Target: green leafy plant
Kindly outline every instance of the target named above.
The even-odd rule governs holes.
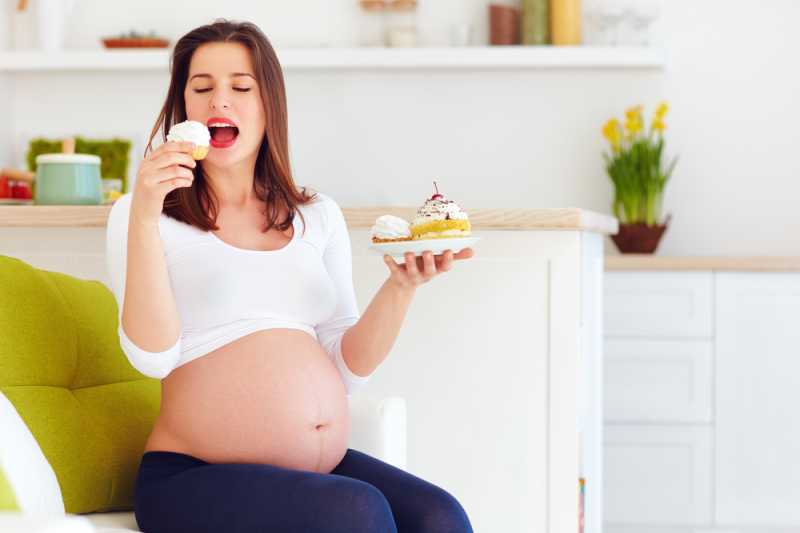
[[[677,156],[665,167],[662,162],[664,149],[665,116],[668,111],[668,103],[661,103],[654,113],[649,130],[645,132],[645,126],[642,114],[642,105],[626,110],[626,119],[624,127],[615,117],[610,120],[603,127],[603,135],[608,140],[611,150],[603,154],[606,165],[606,170],[614,186],[613,214],[622,224],[641,224],[652,226],[661,224],[661,213],[664,189],[678,161]]]
[[[129,155],[132,144],[129,139],[115,138],[104,140],[93,140],[75,136],[75,153],[99,155],[101,159],[101,176],[105,179],[122,179],[122,191],[127,190],[127,173],[129,162]],[[61,152],[63,140],[54,140],[41,138],[31,139],[26,157],[28,168],[31,172],[36,172],[36,155]]]

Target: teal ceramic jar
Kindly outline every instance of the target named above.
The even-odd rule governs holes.
[[[85,154],[43,154],[36,157],[37,166],[34,203],[40,205],[98,205],[102,203],[102,181],[100,171],[101,158],[95,155]]]

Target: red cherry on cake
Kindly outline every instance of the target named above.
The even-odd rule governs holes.
[[[442,199],[444,198],[443,195],[439,194],[438,189],[438,187],[435,181],[433,182],[436,189],[436,193],[429,199],[431,200]]]

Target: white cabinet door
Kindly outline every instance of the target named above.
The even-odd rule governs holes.
[[[604,283],[605,317],[605,337],[672,338],[712,338],[713,272],[607,272]]]
[[[708,526],[712,521],[712,431],[711,427],[647,426],[614,426],[605,427],[605,474],[604,515],[607,525],[652,525],[667,526],[687,525]]]
[[[679,423],[712,423],[712,403],[713,389],[712,366],[714,345],[712,340],[672,340],[607,339],[605,343],[605,413],[607,422],[644,423],[672,422]]]
[[[723,524],[800,525],[800,386],[800,273],[719,273],[716,280],[716,362],[717,376],[716,399],[717,448],[716,459],[716,520]]]

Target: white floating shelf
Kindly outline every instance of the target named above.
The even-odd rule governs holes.
[[[665,54],[661,48],[633,47],[598,47],[582,46],[566,47],[544,46],[475,46],[470,47],[362,48],[289,48],[276,50],[282,65],[285,70],[350,69],[382,70],[389,69],[576,69],[662,69],[665,65]],[[152,50],[79,50],[51,53],[32,51],[0,52],[0,72],[115,71],[167,71],[171,49]]]

